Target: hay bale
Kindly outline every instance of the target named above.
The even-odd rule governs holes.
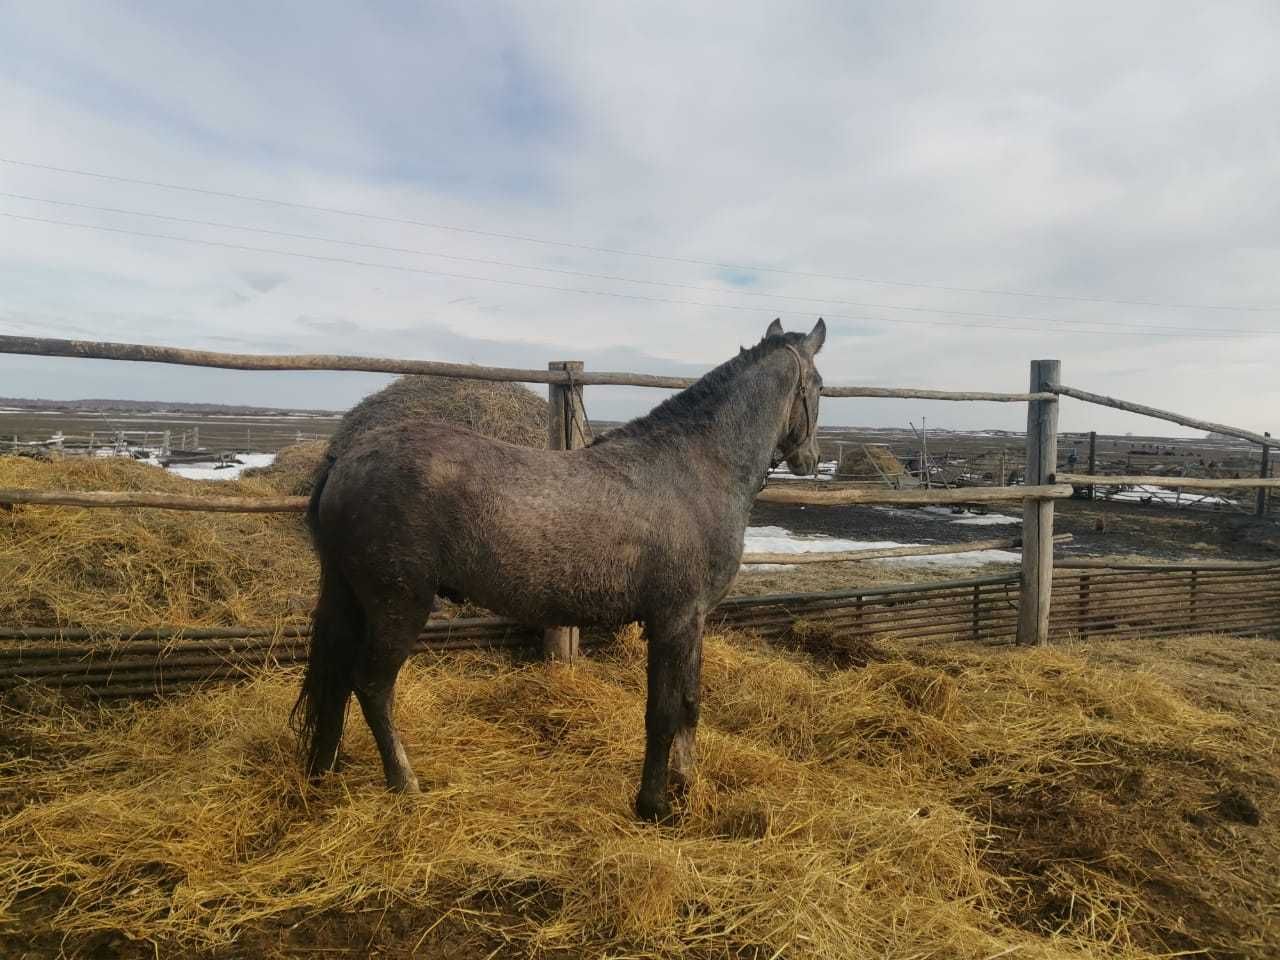
[[[873,482],[889,483],[894,486],[901,486],[909,477],[907,469],[898,459],[887,444],[863,444],[857,447],[843,451],[837,466],[836,478]]]
[[[545,448],[547,444],[547,401],[520,384],[422,376],[403,376],[380,391],[365,398],[346,414],[330,441],[329,452],[339,456],[356,437],[367,431],[404,421],[436,420],[461,426],[485,436],[524,446]]]
[[[309,495],[316,474],[326,455],[337,456],[365,431],[407,421],[435,420],[461,426],[491,438],[529,447],[547,446],[547,401],[520,384],[422,376],[404,376],[359,402],[344,417],[330,440],[295,444],[280,451],[272,465],[245,471],[245,476],[263,478],[284,495]]]

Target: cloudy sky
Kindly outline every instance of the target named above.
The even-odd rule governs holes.
[[[527,366],[576,357],[596,369],[699,373],[760,336],[772,316],[805,330],[822,314],[833,330],[821,364],[827,383],[998,390],[1025,388],[1029,359],[1059,357],[1068,383],[1259,430],[1280,424],[1280,10],[1272,1],[1213,3],[524,3],[263,4],[250,16],[234,4],[0,3],[0,333],[148,342],[244,352],[341,352]],[[0,356],[0,395],[201,400],[343,408],[385,381],[355,374],[258,374]],[[824,403],[823,422],[1017,428],[1026,415],[1020,406],[843,400]],[[1063,428],[1178,432],[1175,427],[1067,402]],[[587,396],[594,417],[635,415],[660,398],[652,391],[594,388]]]

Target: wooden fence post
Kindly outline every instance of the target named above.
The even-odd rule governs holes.
[[[1097,436],[1096,431],[1090,431],[1088,472],[1090,476],[1096,475],[1096,442]],[[1088,489],[1089,493],[1089,499],[1091,502],[1095,499],[1096,493],[1096,487],[1091,484]]]
[[[587,428],[584,410],[581,385],[553,384],[548,384],[548,448],[554,450],[572,450],[585,446],[587,441]],[[579,629],[575,626],[558,626],[545,629],[543,641],[544,658],[569,662],[577,656],[579,647]],[[548,371],[567,371],[571,376],[582,373],[584,365],[582,361],[555,361],[548,364]],[[568,536],[573,531],[565,531]]]
[[[1261,460],[1260,479],[1268,479],[1270,471],[1270,443],[1263,443],[1261,450]],[[1261,517],[1267,514],[1269,491],[1266,487],[1259,489],[1257,493],[1257,502],[1256,515]],[[1268,431],[1264,436],[1269,439],[1271,435]]]
[[[1091,577],[1087,572],[1079,577],[1079,625],[1078,635],[1081,640],[1087,639],[1089,626]]]
[[[1022,569],[1017,642],[1023,645],[1045,644],[1048,640],[1050,603],[1053,577],[1053,536],[1054,502],[1047,500],[1024,500]],[[1056,472],[1057,448],[1058,402],[1035,400],[1029,402],[1024,484],[1028,486],[1051,483]],[[1056,360],[1040,360],[1031,362],[1030,379],[1032,393],[1044,391],[1047,384],[1060,383],[1060,363]]]

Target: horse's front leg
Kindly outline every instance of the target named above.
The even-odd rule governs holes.
[[[694,762],[694,737],[699,707],[701,650],[704,616],[700,609],[694,608],[674,617],[648,623],[648,682],[646,712],[646,748],[641,783],[636,802],[636,813],[645,820],[662,821],[670,818],[671,808],[667,793],[669,764],[675,760],[676,785],[679,790],[687,789]]]

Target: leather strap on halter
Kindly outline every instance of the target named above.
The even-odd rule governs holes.
[[[798,377],[796,389],[796,393],[803,406],[807,426],[806,441],[812,434],[815,427],[809,406],[805,389],[805,373],[803,360],[797,349],[792,345],[786,342],[785,347],[792,355],[796,362]],[[760,488],[763,489],[767,482],[769,474],[782,462],[799,448],[799,443],[789,451],[784,453],[778,458],[771,458],[769,467],[762,478]]]

